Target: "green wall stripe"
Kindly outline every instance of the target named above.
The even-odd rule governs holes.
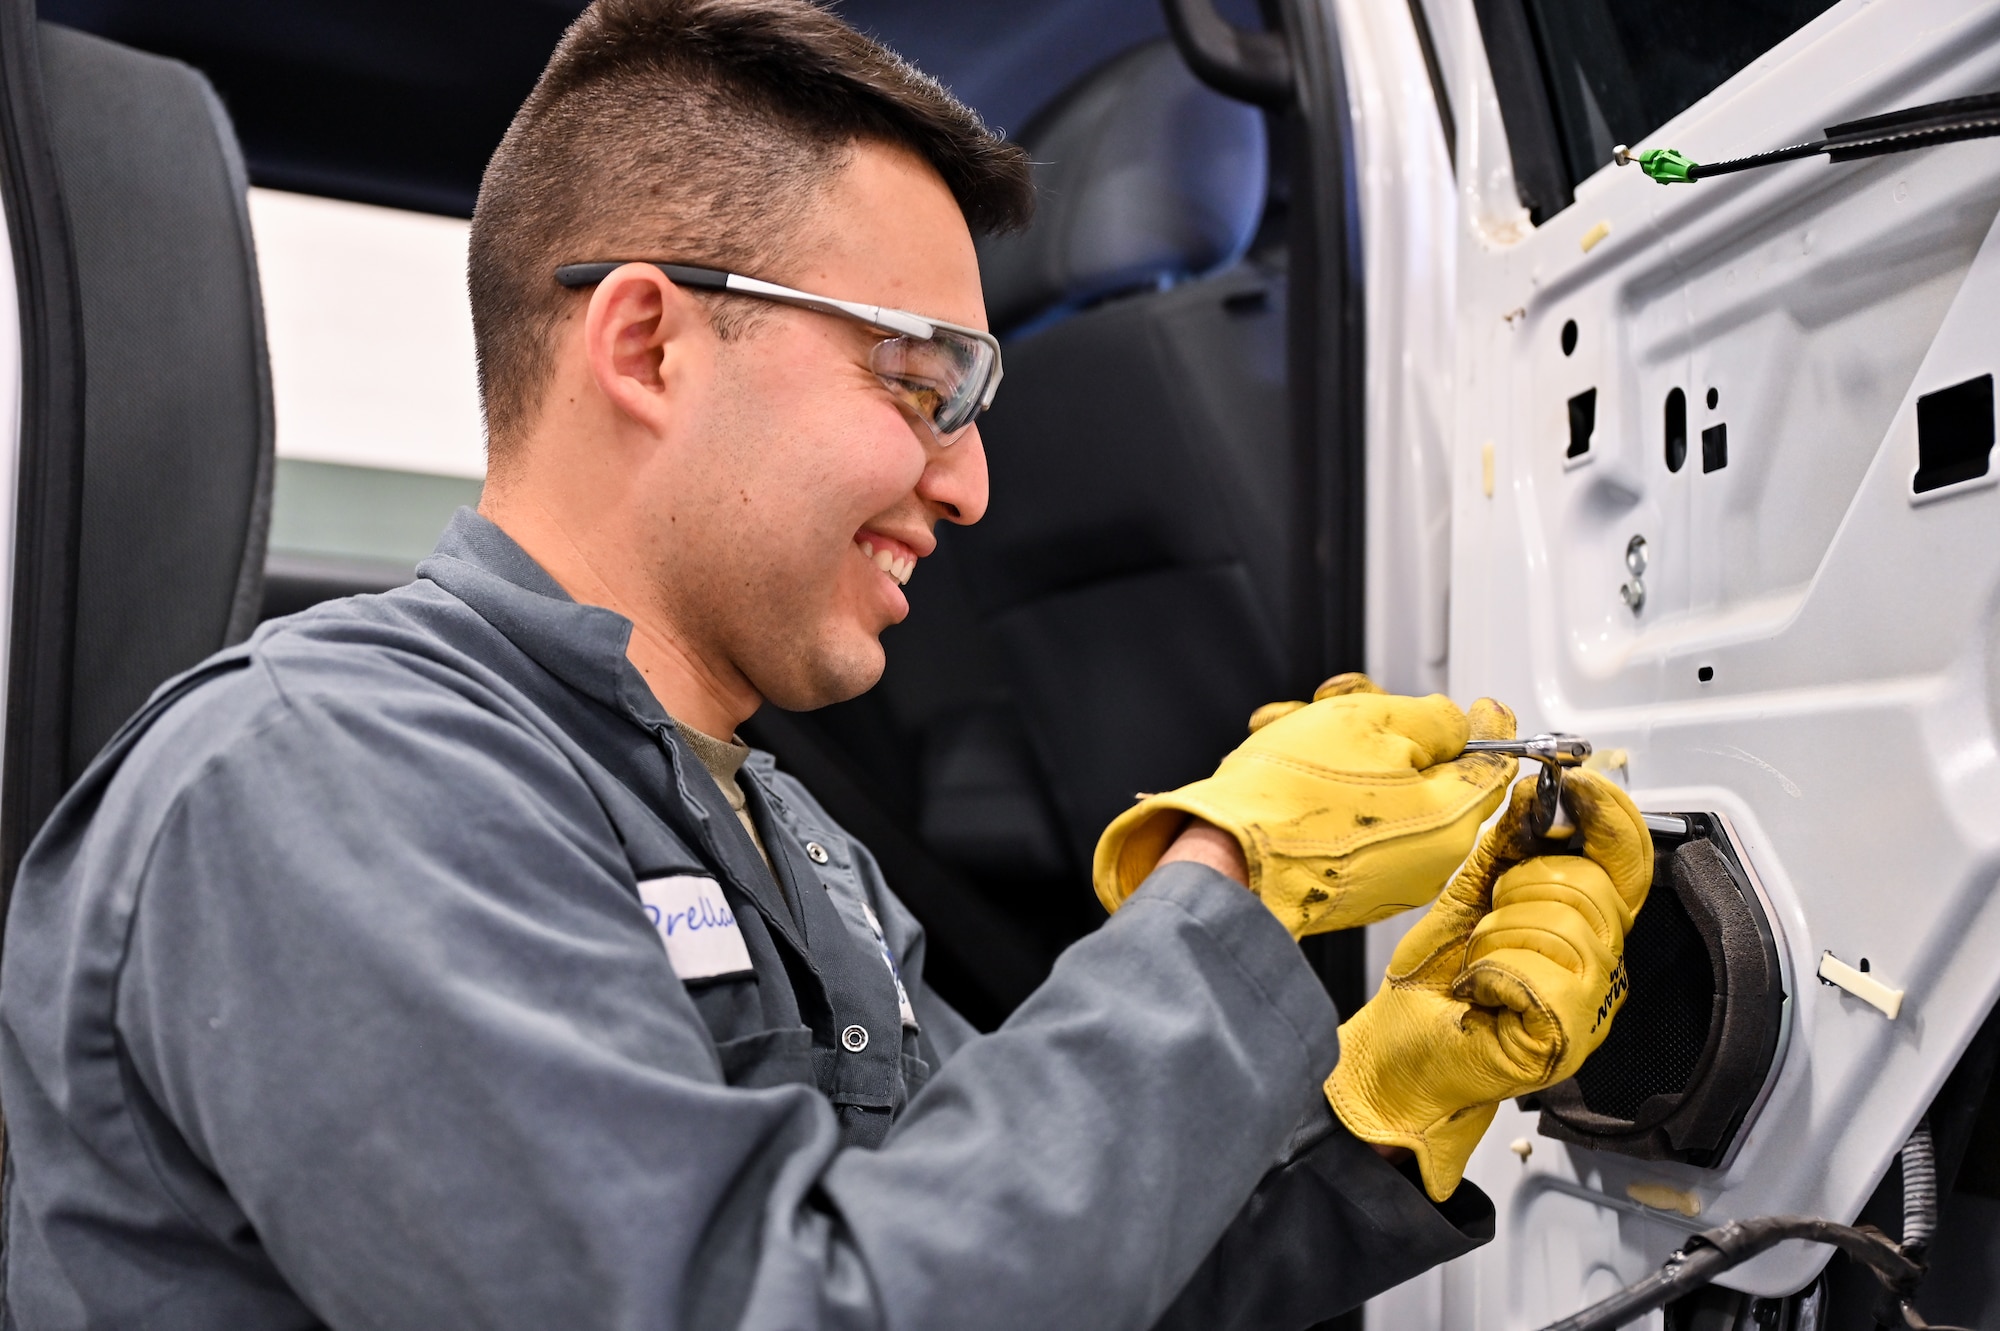
[[[270,546],[277,553],[354,558],[413,565],[430,552],[454,511],[461,505],[477,505],[482,482],[473,479],[281,458],[277,461]]]

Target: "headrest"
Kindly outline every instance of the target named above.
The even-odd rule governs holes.
[[[1021,138],[1033,161],[1038,214],[1026,233],[983,239],[979,256],[988,312],[995,330],[1004,333],[1040,316],[1136,288],[1151,287],[1207,271],[1240,256],[1250,242],[1264,206],[1267,183],[1266,129],[1262,112],[1209,90],[1195,80],[1169,42],[1162,40],[1132,50],[1094,71],[1037,118]]]

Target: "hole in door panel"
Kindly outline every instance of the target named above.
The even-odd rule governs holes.
[[[1686,833],[1654,832],[1656,872],[1652,891],[1626,942],[1630,993],[1607,1038],[1575,1077],[1534,1097],[1541,1110],[1540,1132],[1557,1140],[1642,1158],[1711,1166],[1721,1163],[1774,1068],[1785,1000],[1775,933],[1719,819],[1708,813],[1683,814]]]
[[[1917,403],[1919,465],[1911,486],[1916,494],[1987,475],[1995,434],[1994,378],[1990,373],[1920,397]]]
[[[1590,449],[1595,426],[1597,390],[1593,388],[1568,399],[1569,441],[1565,457],[1572,459],[1585,455]]]
[[[1702,444],[1702,469],[1705,474],[1726,468],[1728,461],[1728,443],[1726,422],[1703,429],[1701,438]]]
[[[1677,386],[1668,393],[1664,409],[1664,458],[1669,471],[1677,473],[1685,463],[1688,440],[1687,403],[1685,392]]]

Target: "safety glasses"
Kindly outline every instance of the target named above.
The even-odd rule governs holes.
[[[648,263],[683,287],[748,296],[845,318],[893,335],[875,345],[870,352],[870,367],[889,391],[924,421],[942,446],[954,442],[992,402],[1003,375],[999,342],[989,333],[900,310],[835,299],[716,269],[646,260],[576,262],[556,269],[556,280],[567,289],[595,285],[628,262]]]

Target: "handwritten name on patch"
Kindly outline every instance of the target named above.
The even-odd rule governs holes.
[[[684,982],[751,972],[751,962],[738,923],[716,880],[705,876],[674,876],[640,881],[637,885],[642,904],[664,945],[672,968]]]

